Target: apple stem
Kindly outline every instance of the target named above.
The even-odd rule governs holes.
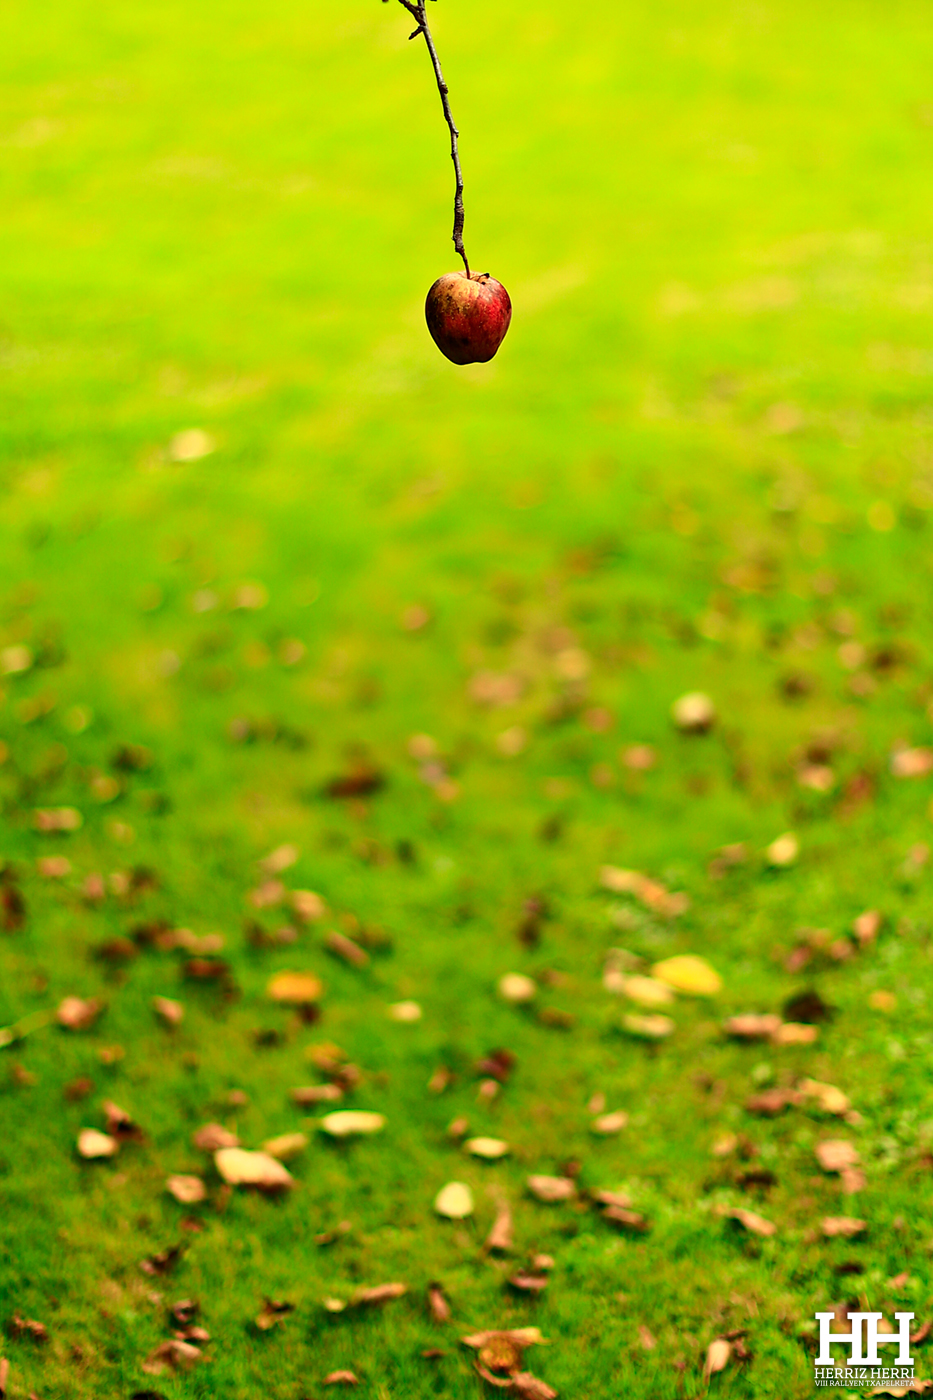
[[[463,232],[465,215],[463,198],[464,184],[458,149],[459,132],[454,122],[449,101],[449,91],[443,76],[439,58],[428,23],[426,11],[426,0],[399,0],[405,9],[415,18],[418,27],[408,38],[413,39],[423,34],[430,55],[447,125],[450,131],[451,145],[451,155],[456,177],[454,208],[454,221],[452,238],[456,251],[464,263],[467,277],[472,276],[463,240]]]

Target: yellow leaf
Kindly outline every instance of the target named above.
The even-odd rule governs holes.
[[[438,1193],[434,1202],[434,1208],[437,1213],[449,1219],[464,1219],[473,1213],[474,1206],[473,1195],[469,1186],[463,1183],[453,1181],[444,1186]]]
[[[266,1190],[278,1190],[290,1187],[294,1179],[284,1166],[268,1153],[249,1151],[238,1148],[223,1148],[215,1153],[215,1164],[220,1175],[228,1184],[250,1186]]]
[[[267,991],[269,996],[276,1001],[293,1004],[305,1004],[317,1001],[323,993],[323,984],[317,976],[308,972],[284,971],[274,975],[268,985]]]
[[[384,1128],[386,1121],[385,1117],[378,1113],[359,1110],[343,1110],[330,1113],[319,1121],[319,1125],[323,1131],[334,1137],[345,1137],[355,1135],[377,1133]]]
[[[655,964],[652,969],[652,976],[678,991],[697,996],[714,996],[722,989],[722,978],[706,960],[695,955],[680,955],[665,959]]]

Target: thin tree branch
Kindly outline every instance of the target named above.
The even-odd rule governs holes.
[[[463,193],[464,185],[458,146],[459,132],[453,120],[449,100],[449,94],[426,15],[426,0],[398,0],[417,22],[417,27],[408,38],[413,39],[423,34],[430,55],[446,121],[451,136],[451,156],[454,167],[456,180],[454,207],[454,219],[452,239],[456,250],[464,264],[467,276],[470,276],[470,268],[463,241],[464,215]]]

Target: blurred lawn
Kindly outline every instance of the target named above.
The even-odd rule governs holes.
[[[470,1396],[478,1386],[456,1337],[479,1326],[538,1324],[554,1344],[526,1358],[564,1397],[701,1395],[702,1355],[717,1333],[748,1326],[754,1361],[713,1381],[724,1396],[810,1396],[813,1373],[796,1331],[844,1296],[869,1301],[929,1304],[930,966],[928,782],[892,779],[890,749],[931,739],[933,31],[921,2],[562,5],[439,2],[431,17],[462,135],[469,258],[510,288],[514,325],[494,364],[458,370],[438,356],[422,323],[424,291],[453,264],[447,139],[427,57],[399,6],[67,4],[0,10],[0,649],[28,645],[37,664],[3,679],[0,856],[14,865],[31,913],[25,930],[0,936],[0,1026],[72,994],[105,996],[109,1011],[93,1034],[34,1033],[1,1062],[0,1324],[16,1310],[49,1325],[47,1348],[7,1335],[13,1395],[316,1396],[327,1371],[352,1365],[373,1397]],[[190,1131],[220,1117],[250,1146],[300,1123],[287,1091],[310,1077],[304,1047],[337,1040],[368,1074],[355,1102],[388,1114],[387,1134],[341,1152],[314,1145],[294,1168],[303,1188],[280,1206],[240,1196],[186,1237],[164,1177],[202,1168]],[[320,890],[336,913],[389,929],[395,948],[363,975],[326,959],[312,930],[297,949],[257,950],[243,932],[258,859],[283,840],[302,848],[290,885]],[[719,1007],[678,1004],[676,1037],[656,1052],[623,1038],[599,973],[606,948],[621,942],[646,958],[701,951],[726,978]],[[869,1185],[855,1202],[813,1171],[812,1143],[834,1126],[798,1113],[762,1125],[741,1112],[753,1082],[809,1073],[852,1094]],[[182,984],[173,957],[149,952],[120,969],[89,955],[101,942],[156,919],[224,936],[241,1000]],[[816,1050],[736,1050],[718,1038],[721,1013],[777,1007],[812,976],[839,1013]],[[525,1200],[523,1177],[579,1157],[587,1186],[629,1185],[654,1230],[633,1242],[592,1216]],[[511,1295],[480,1250],[496,1182],[513,1197],[518,1250],[555,1255],[553,1283],[537,1304]],[[843,930],[873,903],[889,917],[877,951],[794,978],[781,963],[801,925]],[[164,1302],[200,1296],[213,1361],[184,1377],[146,1380],[139,1362],[166,1335]],[[675,926],[611,907],[595,880],[605,860],[649,871],[693,899]],[[72,1142],[112,1096],[151,1136],[100,1169],[76,1162]],[[321,1030],[299,1026],[263,998],[272,970],[314,966],[329,984]],[[544,1000],[578,1019],[566,1033],[496,1003],[494,981],[507,970],[556,973]],[[748,1132],[778,1183],[757,1206],[708,1150],[720,1130]],[[381,1316],[326,1317],[319,1300],[396,1277],[413,1293]],[[389,781],[364,807],[321,799],[321,786],[365,750]],[[135,864],[158,871],[158,892],[87,907],[81,881]],[[444,1128],[459,1113],[513,1144],[512,1160],[488,1168],[465,1161]],[[514,1049],[520,1066],[497,1106],[477,1109],[471,1063],[496,1044]],[[708,740],[685,741],[670,730],[670,702],[696,687],[712,693],[722,720]],[[473,1233],[434,1220],[429,1203],[449,1178],[472,1182],[479,1202]],[[710,1209],[720,1202],[751,1204],[780,1224],[774,1240],[735,1239]],[[419,1354],[439,1342],[420,1293],[432,1277],[449,1287],[455,1319],[436,1367]],[[407,754],[411,734],[434,735],[457,793],[437,795]],[[155,764],[99,803],[116,745],[148,745]],[[633,1115],[622,1138],[593,1139],[584,1106],[597,1090]],[[869,1242],[813,1242],[814,1221],[846,1210],[870,1220]],[[467,683],[483,670],[524,680],[514,704],[479,708]],[[790,826],[802,840],[799,866],[768,874],[758,852]],[[534,950],[515,940],[524,900],[540,891],[553,911]],[[31,811],[69,804],[85,815],[74,836],[36,835]],[[145,1279],[137,1261],[183,1237],[191,1244],[174,1278]],[[794,779],[805,752],[828,755],[836,785],[820,795]],[[189,1013],[174,1038],[150,1021],[152,995],[180,995]],[[708,878],[710,852],[741,840],[752,858],[726,882]],[[299,1308],[270,1336],[249,1329],[265,1293]],[[210,456],[173,462],[173,436],[197,427],[217,444]],[[425,1006],[419,1026],[393,1025],[384,1006],[406,996]],[[441,1060],[460,1074],[449,1094],[425,1100],[425,1082]],[[620,755],[634,741],[657,748],[657,769],[633,773]],[[36,858],[67,853],[73,873],[59,884],[36,876]],[[82,1073],[95,1079],[93,1099],[63,1103],[62,1086]],[[346,1217],[355,1232],[328,1251],[312,1238]],[[901,997],[892,1021],[865,1004],[878,988]],[[498,735],[519,728],[528,747],[507,759]],[[117,1042],[126,1057],[102,1066],[97,1050]]]

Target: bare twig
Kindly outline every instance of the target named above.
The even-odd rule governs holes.
[[[416,21],[417,27],[408,38],[413,39],[423,34],[430,55],[443,108],[451,139],[451,156],[455,170],[456,182],[454,208],[453,240],[456,251],[463,261],[468,277],[470,268],[463,241],[464,213],[463,193],[464,185],[459,156],[458,143],[459,132],[453,121],[449,100],[449,91],[443,76],[439,58],[427,20],[426,9],[426,0],[398,0]]]

